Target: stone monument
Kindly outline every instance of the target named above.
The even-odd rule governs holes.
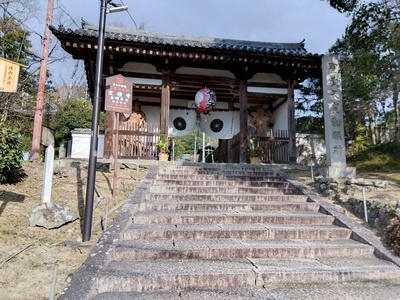
[[[327,175],[332,178],[343,177],[356,177],[356,172],[355,168],[346,166],[346,153],[343,118],[342,92],[339,59],[338,55],[325,55],[322,59],[323,89],[324,105],[324,120],[325,130],[326,152]]]

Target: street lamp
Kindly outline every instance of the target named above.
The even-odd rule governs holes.
[[[101,0],[98,36],[97,52],[95,72],[94,86],[93,109],[92,118],[91,137],[88,170],[88,177],[86,195],[85,213],[84,217],[83,236],[83,242],[90,240],[92,226],[93,204],[94,193],[95,187],[96,169],[98,150],[98,130],[100,114],[101,94],[101,90],[103,86],[102,82],[103,78],[102,74],[104,53],[105,33],[106,13],[118,12],[127,10],[129,6],[122,6],[112,3],[111,0]],[[107,8],[108,3],[114,7]]]

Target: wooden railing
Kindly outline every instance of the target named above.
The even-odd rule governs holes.
[[[277,139],[263,141],[261,137],[260,146],[264,148],[264,153],[262,157],[262,162],[267,163],[287,163],[289,162],[289,158],[288,145],[289,144],[288,139]]]
[[[273,138],[269,137],[260,137],[260,147],[263,147],[264,153],[261,158],[263,163],[289,163],[289,148],[288,150],[289,139],[287,130],[275,130]],[[232,162],[237,163],[239,162],[240,154],[240,134],[238,134],[232,138],[231,142],[230,153]]]
[[[260,137],[260,146],[263,147],[264,153],[261,160],[265,163],[289,163],[289,151],[288,147],[289,142],[288,131],[286,130],[275,130],[273,138],[266,138]]]
[[[160,138],[160,127],[158,123],[148,123],[144,125],[140,125],[133,123],[127,122],[121,124],[119,128],[119,133],[118,152],[120,158],[136,158],[138,157],[146,159],[156,159],[158,154],[156,144]]]

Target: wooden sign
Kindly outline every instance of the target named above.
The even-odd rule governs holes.
[[[110,111],[122,113],[131,114],[132,112],[132,95],[133,83],[128,80],[122,75],[117,75],[106,78],[105,108],[106,111]]]
[[[3,58],[0,58],[0,92],[4,92],[13,93],[17,92],[17,88],[19,75],[20,66],[25,66]]]

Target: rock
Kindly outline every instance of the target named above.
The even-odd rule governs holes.
[[[347,202],[347,200],[345,196],[339,193],[338,193],[334,196],[334,200],[338,201],[339,203],[343,204]]]
[[[391,217],[389,209],[386,207],[385,207],[379,210],[379,224],[385,227],[391,224],[391,220],[390,216]]]
[[[114,163],[105,163],[97,162],[96,167],[97,170],[100,170],[109,172],[114,170]],[[120,166],[120,164],[117,165]]]
[[[373,181],[373,183],[374,187],[381,188],[382,188],[386,189],[388,186],[388,181],[378,180],[380,181]]]
[[[332,178],[320,178],[319,181],[319,183],[329,185],[334,181]]]
[[[314,181],[318,182],[325,177],[321,176],[314,176]]]
[[[320,192],[324,192],[325,190],[329,189],[329,186],[327,184],[321,183],[320,185],[319,183],[319,188]]]
[[[357,182],[357,178],[349,178],[346,180],[346,184],[349,185],[355,184]]]
[[[332,195],[334,192],[328,189],[324,190],[321,192],[321,194],[323,197],[328,197],[332,196]]]
[[[63,178],[64,177],[76,176],[76,168],[68,167],[55,167],[53,173],[59,177]]]
[[[363,178],[361,178],[356,182],[355,183],[355,184],[361,186],[365,187],[366,186],[373,186],[373,183],[368,181]]]
[[[368,186],[373,186],[373,183],[371,182],[369,182],[363,178],[348,178],[346,182],[347,185],[351,185]]]
[[[66,206],[52,203],[42,203],[41,205],[33,209],[29,219],[30,226],[37,226],[44,227],[50,229],[58,228],[79,218],[76,213]]]
[[[395,209],[395,213],[399,218],[400,216],[400,208],[396,208],[398,209]]]
[[[340,190],[344,193],[347,194],[349,189],[350,188],[346,185],[347,186],[345,186]]]
[[[53,164],[54,168],[62,168],[66,167],[67,163],[67,161],[65,160],[54,160],[54,163]]]
[[[373,200],[371,204],[371,208],[372,207],[380,209],[383,205],[382,202],[381,202],[377,200]]]

